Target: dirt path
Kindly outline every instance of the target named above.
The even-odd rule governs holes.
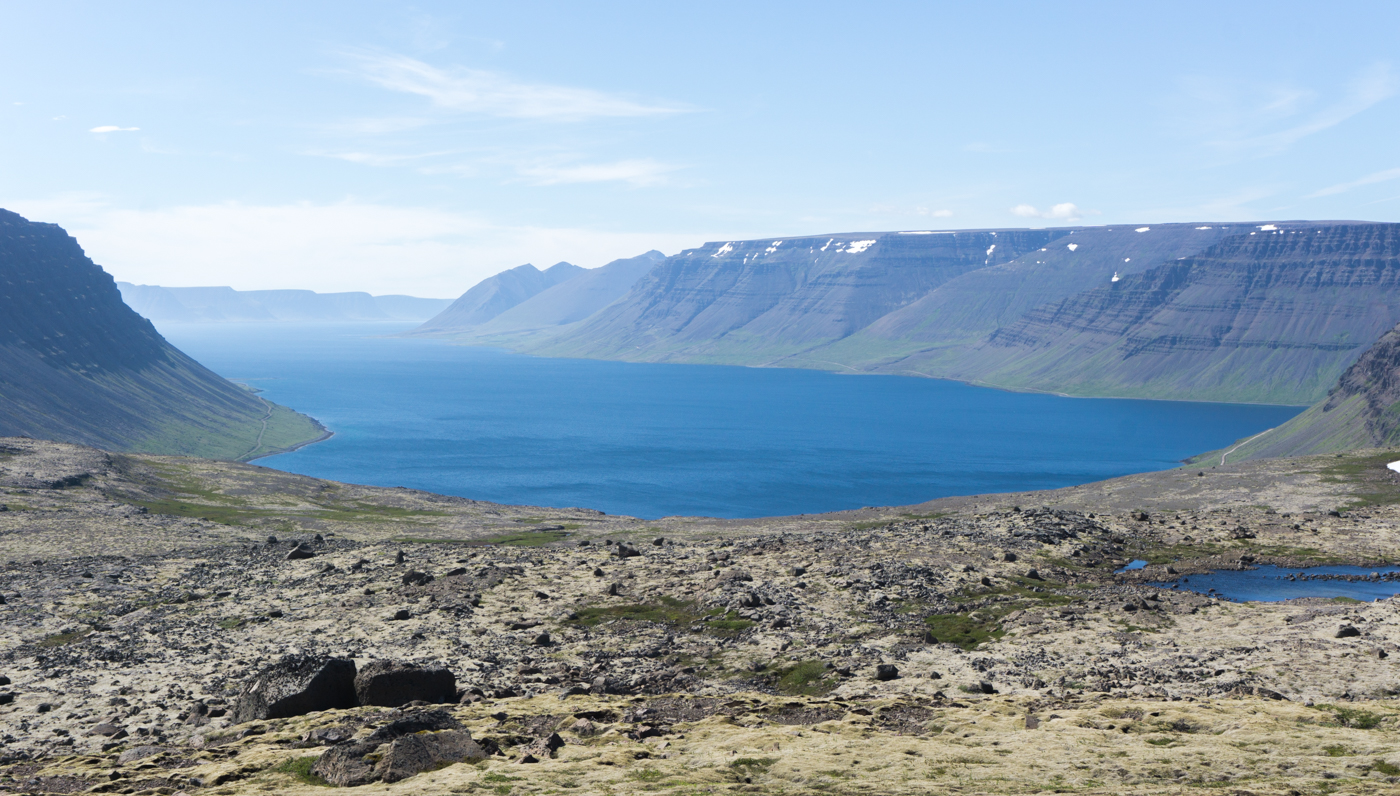
[[[238,458],[239,461],[244,461],[248,459],[262,447],[267,425],[273,410],[272,404],[264,399],[260,396],[254,396],[265,405],[267,410],[261,421],[261,427],[255,445],[247,452]]]

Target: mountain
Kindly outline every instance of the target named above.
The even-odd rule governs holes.
[[[1279,222],[1258,224],[1178,224],[1025,230],[859,233],[776,240],[715,242],[665,259],[638,281],[627,295],[584,320],[546,335],[504,342],[524,352],[555,356],[809,368],[950,378],[1002,388],[1100,396],[1306,404],[1316,401],[1369,344],[1400,320],[1400,225],[1359,222]]]
[[[713,243],[675,255],[656,266],[626,296],[560,336],[528,349],[536,353],[649,361],[680,361],[770,365],[845,337],[964,273],[1011,261],[1070,234],[1065,230],[1001,230],[963,233],[860,233],[772,240]]]
[[[581,274],[586,269],[561,261],[542,272],[529,263],[500,273],[479,282],[438,314],[413,331],[413,335],[457,331],[484,323],[547,289]]]
[[[78,243],[57,225],[30,222],[15,213],[0,210],[0,436],[27,436],[133,451],[183,454],[226,459],[246,458],[296,446],[320,438],[325,432],[313,419],[269,402],[211,372],[166,342],[149,322],[125,305],[113,279],[85,255]]]
[[[326,294],[305,290],[273,290],[237,291],[227,287],[165,287],[117,282],[126,303],[141,315],[154,321],[199,322],[318,321],[416,321],[431,317],[451,304],[451,299],[435,299],[396,295],[375,296],[362,292],[331,293]]]
[[[1224,450],[1202,455],[1193,461],[1214,463],[1226,457],[1232,463],[1250,459],[1308,455],[1372,448],[1400,446],[1400,325],[1386,333],[1343,373],[1326,398],[1284,424]]]
[[[638,280],[665,258],[661,252],[653,250],[636,257],[616,260],[598,268],[589,269],[542,291],[485,322],[475,326],[436,329],[433,334],[501,343],[529,338],[587,318],[625,295]]]
[[[1373,341],[1400,321],[1400,224],[1278,224],[1244,234],[1230,235],[1205,251],[1034,309],[953,356],[929,362],[928,374],[1011,388],[1104,396],[1306,404],[1319,400],[1340,375]],[[917,355],[902,364],[918,368]]]

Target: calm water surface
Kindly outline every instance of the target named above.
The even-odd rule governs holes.
[[[282,470],[349,482],[415,488],[504,503],[584,507],[648,518],[679,514],[733,517],[810,513],[875,505],[904,505],[950,495],[1054,488],[1172,466],[1179,460],[1277,425],[1301,410],[1291,407],[1072,398],[1006,392],[929,379],[885,376],[845,376],[815,371],[535,358],[492,349],[384,337],[413,324],[164,324],[159,329],[170,341],[221,375],[261,387],[268,398],[314,416],[336,433],[329,441],[258,462]]]
[[[1241,571],[1222,571],[1191,575],[1154,585],[1203,593],[1214,591],[1217,596],[1236,601],[1278,601],[1307,597],[1337,598],[1342,597],[1365,601],[1388,598],[1400,592],[1400,584],[1391,579],[1359,580],[1343,580],[1342,577],[1365,578],[1372,574],[1386,575],[1400,571],[1394,566],[1366,567],[1335,565],[1304,568],[1283,568],[1269,565]],[[1305,576],[1309,579],[1289,580],[1289,576]]]

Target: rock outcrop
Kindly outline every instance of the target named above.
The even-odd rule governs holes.
[[[286,718],[312,712],[356,706],[356,666],[353,660],[315,656],[287,656],[266,669],[247,684],[237,698],[233,710],[233,721],[239,723],[264,719]]]
[[[442,703],[456,701],[456,680],[452,672],[440,666],[424,666],[393,661],[375,661],[366,665],[354,676],[354,692],[359,704],[389,707],[397,707],[413,702]]]

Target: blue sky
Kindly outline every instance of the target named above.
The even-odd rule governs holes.
[[[0,1],[0,206],[64,226],[117,278],[154,284],[349,290],[453,297],[484,276],[527,261],[543,267],[563,259],[589,267],[654,248],[670,253],[710,240],[857,231],[1306,218],[1400,221],[1400,3],[695,3],[116,3]]]

